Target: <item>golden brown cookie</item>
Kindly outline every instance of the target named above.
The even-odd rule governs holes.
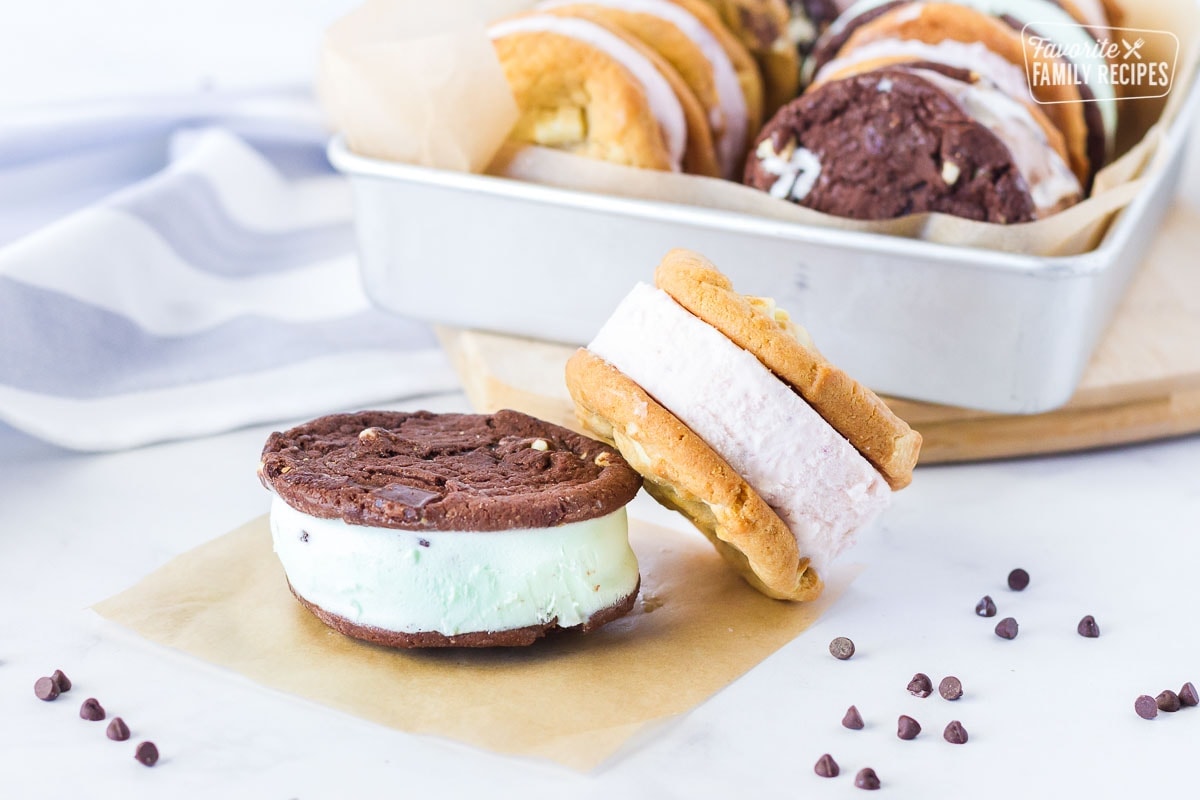
[[[740,170],[748,143],[762,123],[762,82],[757,66],[747,50],[726,28],[714,11],[700,0],[590,0],[586,3],[567,0],[546,0],[537,6],[538,10],[593,17],[621,29],[654,50],[675,68],[705,110],[711,129],[718,162],[725,177],[734,177]]]
[[[919,454],[922,437],[889,409],[878,396],[825,359],[816,349],[789,331],[790,321],[776,310],[735,292],[729,279],[702,255],[679,248],[668,253],[655,272],[655,283],[681,305],[759,359],[769,369],[793,388],[879,471],[894,490],[909,485]]]
[[[565,2],[561,0],[549,0],[535,6],[535,12],[591,20],[638,41],[671,68],[672,85],[683,100],[688,116],[689,130],[708,128],[718,172],[708,172],[708,163],[685,171],[709,175],[725,173],[721,155],[721,144],[726,134],[740,124],[743,130],[739,147],[744,153],[745,115],[727,125],[722,113],[714,66],[691,36],[677,24],[658,13],[665,6],[667,12],[687,14],[667,0],[598,0],[594,2]],[[696,100],[694,104],[683,98],[685,94]],[[676,75],[682,83],[682,87],[673,80]],[[695,143],[689,143],[689,149],[695,148]],[[693,19],[692,24],[699,26],[699,22]]]
[[[792,600],[810,600],[818,596],[824,586],[806,558],[801,558],[794,534],[746,481],[701,439],[624,374],[585,349],[580,349],[568,361],[565,378],[582,423],[598,436],[614,443],[629,464],[644,476],[646,490],[661,503],[686,515],[748,583],[770,597]]]
[[[543,14],[526,14],[500,21],[490,28],[495,49],[522,114],[509,137],[515,140],[566,150],[585,156],[634,166],[715,176],[719,173],[711,132],[702,106],[677,72],[655,52],[627,34],[596,19]]]
[[[725,24],[752,54],[762,74],[764,89],[764,118],[768,118],[781,106],[795,97],[800,87],[800,60],[795,44],[789,35],[790,12],[785,0],[704,0],[718,13]]]

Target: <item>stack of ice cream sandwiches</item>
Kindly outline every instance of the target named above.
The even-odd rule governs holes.
[[[1112,0],[965,0],[950,2],[896,0],[543,0],[526,12],[494,22],[489,32],[521,112],[510,138],[625,165],[738,180],[781,199],[835,215],[861,219],[883,219],[925,212],[940,212],[988,222],[1019,223],[1046,217],[1086,198],[1095,175],[1113,156],[1117,129],[1116,94],[1108,83],[1031,82],[1031,75],[1084,66],[1071,74],[1097,75],[1103,60],[1095,45],[1102,29],[1120,22],[1121,12]],[[1038,51],[1025,46],[1023,35],[1037,35],[1056,46]],[[1072,62],[1047,52],[1085,53]]]
[[[799,56],[788,35],[788,12],[785,0],[543,0],[527,12],[495,22],[488,31],[522,114],[510,138],[631,166],[740,179],[749,141],[757,134],[763,119],[795,96],[799,86]]]

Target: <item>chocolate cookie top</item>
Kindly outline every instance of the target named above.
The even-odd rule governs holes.
[[[267,438],[259,471],[260,481],[296,510],[318,517],[342,519],[350,524],[410,530],[493,531],[549,527],[601,517],[628,503],[640,488],[641,478],[612,447],[552,424],[512,410],[489,415],[372,411],[325,416]]]
[[[915,63],[905,68],[887,68],[822,84],[781,109],[764,128],[748,158],[744,178],[745,184],[825,213],[858,219],[882,219],[932,211],[1001,224],[1033,220],[1036,210],[1029,189],[1006,144],[948,95],[912,70],[922,67],[954,79],[970,78],[966,71]]]

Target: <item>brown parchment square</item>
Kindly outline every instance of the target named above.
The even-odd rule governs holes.
[[[97,613],[150,639],[236,671],[256,681],[403,731],[441,736],[500,753],[548,759],[578,770],[592,770],[653,722],[688,711],[724,687],[810,626],[851,579],[848,569],[831,575],[821,599],[808,605],[769,600],[743,583],[700,536],[632,521],[630,537],[641,566],[642,590],[634,612],[592,634],[563,633],[524,649],[400,651],[359,642],[326,628],[298,604],[288,590],[283,570],[272,551],[268,522],[264,516],[172,560],[131,588],[95,606]],[[389,686],[388,692],[363,695],[362,685]]]

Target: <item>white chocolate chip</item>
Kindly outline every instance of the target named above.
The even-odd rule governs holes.
[[[358,435],[358,439],[361,441],[372,441],[379,437],[379,429],[374,427],[370,427],[361,431]]]
[[[549,444],[543,439],[538,438],[533,441],[530,446],[534,450],[544,452],[549,449]]]
[[[878,92],[884,93],[891,92],[894,85],[893,81],[889,78],[885,77],[878,82],[876,88]]]
[[[764,148],[763,144],[770,145],[770,139],[766,139],[757,149],[756,153],[765,172],[778,176],[778,180],[769,188],[768,193],[773,197],[797,200],[803,200],[813,189],[821,173],[821,163],[819,157],[811,151],[797,144],[794,139],[790,140],[780,153],[775,154],[773,147]]]
[[[806,347],[813,348],[812,340],[806,329],[796,324],[786,310],[778,306],[773,297],[764,297],[746,296],[747,303],[768,317],[772,319],[781,330],[791,336]]]
[[[947,161],[942,164],[941,176],[946,185],[953,186],[958,180],[961,174],[961,170],[959,166],[953,162]]]

